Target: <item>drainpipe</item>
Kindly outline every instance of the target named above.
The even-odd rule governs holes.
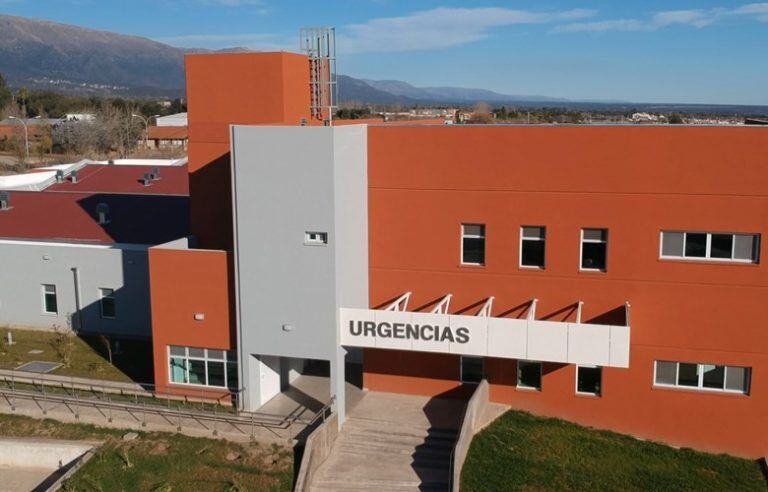
[[[75,300],[75,311],[77,322],[77,331],[82,331],[84,327],[82,318],[81,309],[80,286],[80,278],[79,269],[76,267],[72,267],[71,270],[73,273],[74,286]],[[75,329],[74,325],[72,328]]]

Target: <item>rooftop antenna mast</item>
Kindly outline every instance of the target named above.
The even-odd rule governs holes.
[[[332,125],[333,115],[337,108],[338,92],[336,64],[336,53],[335,28],[329,27],[316,27],[312,28],[301,28],[300,33],[301,50],[308,56],[310,67],[311,117],[323,121],[326,126]]]

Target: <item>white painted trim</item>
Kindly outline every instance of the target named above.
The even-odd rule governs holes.
[[[517,359],[516,362],[516,389],[541,392],[543,388],[543,363],[539,361],[532,361]],[[539,376],[540,386],[538,387],[525,386],[520,384],[520,364],[521,362],[539,365]]]
[[[132,250],[146,250],[154,246],[145,244],[116,243],[114,244],[99,244],[81,243],[67,242],[45,241],[18,240],[10,239],[0,239],[0,245],[5,244],[9,245],[30,246],[64,247],[94,249],[109,249]]]
[[[723,393],[749,396],[750,392],[752,373],[752,368],[744,366],[730,366],[723,364],[703,363],[679,361],[661,360],[654,360],[653,377],[653,387],[694,391],[708,393]],[[708,388],[703,386],[703,381],[704,371],[700,368],[705,365],[721,366],[724,367],[723,380],[723,389],[713,388]],[[745,369],[747,371],[746,378],[746,387],[745,391],[726,389],[727,375],[729,367]],[[697,365],[698,386],[693,386],[681,385],[678,383],[679,379],[679,369],[681,363],[688,364]],[[675,384],[657,383],[657,366],[659,362],[675,363]]]
[[[545,270],[546,268],[547,249],[546,242],[547,229],[546,226],[530,226],[520,226],[519,231],[519,267],[523,269],[536,270]],[[522,263],[523,245],[524,241],[537,241],[544,242],[544,252],[543,265],[539,266],[533,265],[523,265]],[[544,237],[542,238],[524,238],[523,233],[523,229],[526,227],[534,227],[542,229]]]
[[[609,229],[605,227],[582,227],[580,230],[580,246],[578,263],[579,271],[592,272],[607,272],[608,262],[608,251]],[[601,269],[599,268],[582,268],[583,258],[583,245],[585,242],[598,244],[605,243],[605,267]],[[605,231],[605,240],[586,240],[584,237],[584,232],[586,229],[593,230],[601,230]]]
[[[668,260],[677,260],[695,262],[708,262],[720,263],[759,264],[759,253],[761,242],[761,233],[715,232],[694,231],[672,230],[661,230],[659,234],[659,259]],[[756,237],[756,251],[753,251],[753,258],[749,260],[739,259],[733,258],[735,246],[735,235],[740,235]],[[711,245],[712,235],[729,235],[733,236],[733,240],[731,250],[731,258],[715,258],[711,257]],[[685,255],[688,234],[706,234],[705,257],[689,257]],[[681,256],[665,255],[663,253],[664,233],[678,233],[683,235],[683,250]]]
[[[479,239],[483,239],[483,256],[485,261],[486,259],[487,233],[485,224],[469,222],[462,222],[460,225],[460,264],[470,266],[485,266],[486,261],[478,263],[476,262],[464,262],[464,253],[463,244],[465,238]],[[469,225],[482,227],[483,233],[482,235],[466,234],[464,232],[464,227]]]
[[[590,396],[595,397],[602,397],[604,392],[603,381],[603,366],[587,365],[576,365],[575,376],[575,393],[578,395]],[[599,393],[585,392],[579,391],[578,387],[579,371],[580,368],[586,368],[593,369],[595,368],[600,369]]]
[[[41,284],[41,289],[42,311],[41,309],[43,315],[51,315],[58,316],[58,290],[56,284]],[[53,286],[53,292],[54,298],[56,303],[57,311],[47,311],[46,300],[46,286]]]

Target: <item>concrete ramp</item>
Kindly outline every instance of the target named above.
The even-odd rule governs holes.
[[[449,398],[433,399],[423,397],[371,392],[367,392],[351,411],[327,461],[319,469],[310,487],[311,491],[323,492],[338,491],[443,491],[448,489],[451,452],[455,443],[465,404],[465,400]]]

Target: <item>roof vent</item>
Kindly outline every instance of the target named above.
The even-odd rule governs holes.
[[[152,173],[144,173],[143,177],[141,181],[142,181],[143,186],[147,187],[150,186],[153,179]]]
[[[99,203],[96,207],[96,211],[98,218],[98,223],[101,225],[105,225],[109,223],[108,216],[109,208],[108,204],[104,203]]]
[[[161,179],[160,172],[160,168],[158,167],[153,167],[152,171],[151,172],[151,176],[153,181],[156,181]]]
[[[115,165],[115,161],[113,159],[109,159],[108,161],[108,165]]]
[[[57,170],[55,175],[56,183],[63,183],[64,179],[64,171],[62,170]]]
[[[70,179],[71,183],[76,184],[77,182],[78,176],[78,172],[77,170],[73,170],[70,174]]]
[[[5,211],[10,210],[11,206],[10,205],[10,196],[8,192],[6,191],[0,191],[0,211]]]

